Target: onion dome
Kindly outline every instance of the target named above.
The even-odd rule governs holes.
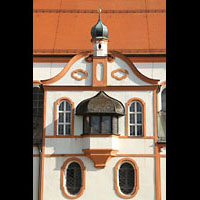
[[[92,27],[91,32],[92,39],[108,39],[108,34],[109,36],[108,29],[102,22],[101,19],[101,14],[100,16],[101,10],[100,8],[99,11],[99,18],[97,24]]]
[[[107,95],[104,91],[100,91],[97,95],[88,99],[84,100],[78,104],[77,108],[76,109],[76,113],[77,115],[96,114],[111,114],[119,116],[123,116],[125,114],[125,110],[123,104],[119,101]]]

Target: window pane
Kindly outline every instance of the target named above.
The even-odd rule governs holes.
[[[39,101],[33,101],[33,108],[37,108],[38,102]]]
[[[73,195],[77,194],[80,190],[82,185],[82,175],[81,168],[78,163],[74,162],[72,163],[68,166],[66,180],[66,186],[69,193]]]
[[[138,124],[142,124],[142,113],[138,114],[137,115],[137,122]]]
[[[71,121],[71,113],[66,113],[66,120],[65,118],[66,122],[70,123]]]
[[[137,112],[142,112],[142,107],[140,103],[138,101],[137,103]]]
[[[162,92],[161,96],[162,104],[162,111],[166,111],[166,87]]]
[[[66,101],[66,111],[71,111],[71,107],[70,103]]]
[[[100,116],[91,116],[91,133],[100,133]]]
[[[64,122],[64,113],[59,113],[59,122]]]
[[[133,191],[135,183],[134,178],[135,174],[134,173],[134,169],[132,165],[128,163],[123,163],[120,168],[119,171],[119,182],[120,190],[125,194],[129,194]]]
[[[118,134],[118,117],[113,116],[112,119],[112,133]]]
[[[59,106],[59,111],[64,111],[64,102],[61,102]]]
[[[39,99],[43,101],[44,97],[43,93],[40,93],[39,95]]]
[[[135,114],[130,114],[130,124],[135,124]]]
[[[111,116],[102,116],[102,133],[111,133]]]
[[[38,95],[35,93],[33,93],[33,100],[38,100]]]
[[[130,107],[130,112],[135,112],[135,102],[133,102]]]
[[[65,134],[67,135],[71,135],[71,125],[65,125]]]
[[[142,126],[139,126],[138,124],[137,129],[137,136],[142,136],[143,135],[142,130]]]
[[[90,133],[89,119],[89,116],[84,116],[84,133]]]
[[[64,135],[64,125],[59,125],[58,128],[58,135]]]
[[[132,126],[131,124],[130,129],[130,135],[133,136],[135,135],[135,126]]]
[[[39,101],[39,105],[38,106],[39,108],[43,108],[43,101]]]

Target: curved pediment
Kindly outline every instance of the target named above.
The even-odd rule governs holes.
[[[141,73],[131,61],[125,56],[119,52],[113,51],[106,57],[102,56],[101,59],[97,60],[97,57],[95,57],[89,52],[83,52],[78,54],[71,59],[61,71],[55,76],[49,79],[45,80],[41,80],[42,85],[59,86],[93,86],[94,80],[94,72],[95,68],[94,59],[97,66],[99,61],[102,65],[102,69],[107,71],[102,72],[104,73],[103,78],[107,78],[106,83],[103,79],[103,86],[142,86],[157,85],[160,80],[149,78]],[[101,72],[97,71],[96,75],[101,74]],[[112,57],[112,61],[110,61],[109,57]]]

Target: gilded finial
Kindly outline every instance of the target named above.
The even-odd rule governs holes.
[[[101,6],[99,4],[99,14],[100,14],[102,10],[101,11]]]
[[[101,7],[99,3],[99,10],[98,8],[99,16],[99,21],[101,21],[101,10],[102,12]]]

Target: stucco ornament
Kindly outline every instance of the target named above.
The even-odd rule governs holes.
[[[82,69],[76,69],[78,70],[74,70],[71,74],[72,78],[73,78],[79,81],[87,78],[88,74],[87,71],[86,71]]]
[[[128,77],[129,74],[127,70],[120,68],[118,69],[117,69],[113,71],[112,70],[111,76],[117,80],[122,80]]]

